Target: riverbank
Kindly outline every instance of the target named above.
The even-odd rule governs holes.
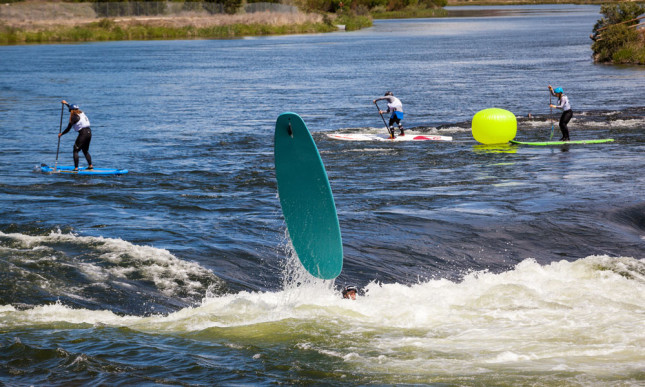
[[[527,5],[550,4],[603,4],[608,2],[605,0],[542,0],[538,1],[534,0],[447,0],[447,6],[469,6],[473,5],[480,6],[514,5]]]
[[[190,12],[184,12],[174,15],[111,17],[98,18],[96,14],[89,3],[17,3],[0,6],[0,45],[21,44],[81,42],[122,40],[183,39],[201,39],[238,38],[246,36],[255,36],[330,32],[339,30],[339,26],[349,31],[371,26],[372,22],[369,16],[340,15],[296,12],[274,12],[270,11],[234,14],[209,14]]]
[[[104,19],[94,22],[84,23],[72,26],[58,25],[32,28],[0,26],[0,44],[54,43],[123,40],[172,39],[221,38],[234,38],[246,36],[252,36],[305,33],[329,32],[339,29],[335,25],[323,22],[322,17],[318,20],[306,20],[295,22],[282,22],[271,24],[264,21],[252,22],[242,22],[230,21],[224,24],[214,20],[194,19],[150,19],[132,18],[125,20]]]

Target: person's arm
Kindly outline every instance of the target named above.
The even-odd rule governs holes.
[[[552,108],[562,109],[564,105],[564,104],[561,98],[559,99],[560,105],[556,105],[550,104],[549,106]],[[550,92],[552,96],[557,97],[551,85],[548,86]]]
[[[59,133],[58,136],[59,137],[60,137],[65,134],[71,129],[72,124],[70,121],[70,123],[64,131]],[[62,100],[61,103],[69,108],[69,104],[64,100]]]
[[[392,102],[391,96],[382,96],[384,97],[380,97],[374,100],[374,104],[375,103],[382,100],[387,100],[388,102]]]
[[[550,107],[558,109],[563,109],[566,104],[566,96],[562,96],[562,97],[558,99],[558,105],[550,105]]]
[[[391,101],[390,96],[383,96],[385,97],[380,97],[376,99],[373,101],[375,104],[379,101],[383,100],[387,100],[389,104]],[[381,111],[379,108],[379,111],[382,115],[382,113],[386,113],[390,112],[390,109],[388,105],[388,110],[384,111]]]
[[[59,137],[69,132],[73,125],[79,121],[80,120],[80,116],[78,114],[74,114],[70,117],[70,121],[68,125],[65,130],[61,133],[60,132]]]
[[[550,92],[552,96],[556,96],[554,92],[554,90],[550,84],[548,87]]]

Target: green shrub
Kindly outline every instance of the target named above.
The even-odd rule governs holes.
[[[620,2],[622,3],[603,4],[600,11],[604,16],[602,19],[598,20],[593,29],[593,33],[597,33],[599,29],[604,27],[634,19],[645,12],[645,5],[632,2]],[[634,21],[625,24],[631,25],[638,24],[638,21]]]
[[[110,29],[114,27],[115,25],[114,21],[110,19],[106,18],[102,19],[97,23],[97,25],[98,27],[106,29]]]
[[[612,57],[612,62],[618,64],[636,64],[645,65],[645,45],[637,42],[633,42],[624,46],[615,52]]]
[[[348,15],[343,15],[336,18],[335,24],[345,25],[345,31],[353,31],[372,26],[372,18],[367,15],[357,15],[352,14]]]
[[[592,46],[594,61],[599,62],[633,63],[638,61],[637,57],[644,48],[644,40],[639,36],[639,32],[631,27],[639,22],[633,20],[645,12],[645,5],[630,2],[626,2],[614,4],[606,4],[601,6],[601,12],[604,16],[602,19],[598,20],[593,29],[592,39],[594,39]],[[633,60],[629,59],[632,56]]]
[[[229,14],[233,14],[236,13],[242,4],[242,0],[206,0],[207,4],[208,2],[222,4],[224,7],[225,12]]]
[[[594,53],[594,59],[598,62],[607,62],[612,60],[614,54],[623,47],[627,43],[636,41],[638,38],[638,32],[624,24],[620,24],[618,25],[613,25],[602,31],[601,37],[592,44],[592,49]]]

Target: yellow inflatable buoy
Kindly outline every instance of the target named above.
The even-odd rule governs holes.
[[[474,139],[482,144],[499,144],[506,143],[515,138],[517,130],[517,121],[515,115],[509,111],[498,108],[491,108],[482,110],[475,114],[472,120],[472,134]]]

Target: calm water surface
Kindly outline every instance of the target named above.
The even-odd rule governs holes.
[[[0,385],[133,385],[293,384],[582,385],[640,385],[645,383],[645,256],[645,157],[645,68],[592,64],[589,34],[600,14],[597,6],[532,6],[526,7],[453,8],[449,18],[375,21],[375,27],[357,32],[224,40],[127,42],[0,47]],[[273,167],[273,131],[276,117],[285,110],[299,113],[309,125],[327,168],[338,211],[345,254],[343,272],[335,282],[316,281],[302,272],[289,247],[278,198]],[[481,109],[500,106],[518,116],[518,140],[547,140],[551,129],[548,84],[565,88],[576,114],[570,125],[572,139],[615,138],[613,144],[546,148],[477,145],[470,133],[470,118]],[[94,166],[128,168],[129,175],[117,177],[50,176],[39,173],[40,163],[55,163],[61,98],[80,105],[92,121]],[[407,132],[451,135],[453,143],[366,143],[333,141],[324,135],[331,132],[384,132],[372,100],[390,89],[405,103]],[[62,137],[59,164],[70,165],[74,134]],[[342,301],[338,289],[348,283],[361,287],[358,301]]]

